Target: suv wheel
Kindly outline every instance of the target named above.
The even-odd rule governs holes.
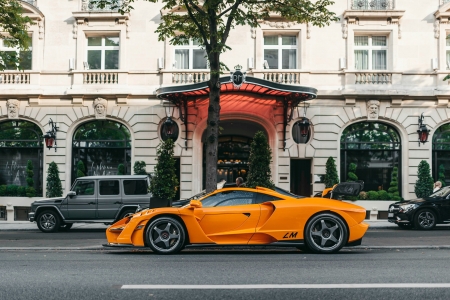
[[[148,227],[146,231],[146,241],[148,246],[155,252],[161,254],[174,254],[182,250],[185,244],[186,234],[185,230],[182,224],[177,220],[171,217],[161,217],[152,221]]]
[[[59,229],[61,225],[61,221],[59,216],[56,211],[50,210],[46,210],[39,214],[39,215],[37,219],[37,225],[40,230],[45,233],[57,232]]]

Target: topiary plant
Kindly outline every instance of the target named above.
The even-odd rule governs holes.
[[[368,192],[367,193],[367,199],[370,200],[378,200],[378,192],[376,191],[370,191]]]
[[[442,163],[439,167],[438,180],[442,183],[442,187],[446,186],[445,181],[445,168],[443,164]]]
[[[384,190],[380,190],[379,192],[378,190],[378,200],[391,200],[391,197],[388,192]]]
[[[157,149],[157,163],[154,169],[154,173],[151,179],[150,186],[150,192],[152,193],[152,197],[168,200],[172,200],[176,193],[176,188],[178,184],[178,180],[176,174],[175,160],[173,156],[174,154],[174,142],[170,138],[166,140],[161,142]]]
[[[434,181],[431,176],[430,167],[428,163],[424,160],[423,160],[419,163],[418,170],[418,178],[415,185],[415,193],[418,198],[423,198],[428,196],[432,194]]]
[[[34,174],[33,169],[33,165],[31,160],[28,160],[27,162],[27,166],[26,171],[27,177],[26,182],[27,180],[27,186],[25,190],[21,192],[28,197],[32,197],[35,196],[36,193],[34,187],[34,181],[33,176]]]
[[[399,197],[398,182],[398,168],[396,167],[394,167],[391,175],[392,177],[388,191],[391,200],[400,201],[401,199],[400,195]]]
[[[326,172],[324,180],[325,186],[325,188],[329,188],[334,186],[335,184],[339,183],[339,179],[336,166],[335,160],[331,156],[327,159],[326,166]]]
[[[49,198],[57,197],[61,197],[62,195],[62,188],[61,181],[59,177],[59,172],[57,164],[55,162],[51,162],[48,169],[47,174],[47,182],[46,189],[47,187],[46,196]]]
[[[124,175],[125,173],[125,168],[124,164],[119,164],[118,166],[118,170],[117,175]]]
[[[356,164],[352,163],[350,163],[348,169],[349,170],[348,175],[347,182],[351,182],[359,180],[358,179],[357,175],[355,174],[357,166]]]
[[[272,154],[267,139],[265,135],[262,131],[258,131],[255,135],[250,147],[249,164],[249,168],[246,186],[249,187],[254,188],[258,186],[274,189],[275,186],[271,178],[271,174],[270,165],[272,158]]]
[[[146,163],[143,161],[135,161],[133,169],[135,175],[148,175],[146,171]]]
[[[77,166],[76,178],[83,177],[85,176],[85,166],[83,162],[83,161],[79,160],[81,161],[78,161]]]

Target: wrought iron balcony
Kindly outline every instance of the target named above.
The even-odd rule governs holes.
[[[82,11],[118,11],[118,6],[119,6],[123,3],[121,2],[123,1],[119,0],[116,5],[107,5],[103,8],[99,8],[90,0],[82,0]]]
[[[394,0],[353,0],[351,9],[354,10],[391,10],[395,8],[395,5]]]

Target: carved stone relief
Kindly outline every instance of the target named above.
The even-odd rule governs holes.
[[[378,120],[379,112],[379,108],[380,102],[377,100],[369,100],[367,103],[367,116],[368,120]]]
[[[100,98],[96,98],[93,103],[93,105],[95,113],[95,117],[98,119],[102,119],[106,118],[106,113],[107,103],[106,99]]]
[[[19,117],[19,106],[20,102],[16,99],[8,99],[6,103],[8,115],[9,120],[10,119],[18,119]]]

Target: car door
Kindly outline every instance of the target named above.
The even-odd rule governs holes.
[[[219,244],[247,244],[254,233],[260,216],[260,205],[254,203],[255,193],[241,190],[229,190],[216,193],[202,200],[202,208],[195,209],[195,216],[199,219],[199,223],[205,233],[210,239]]]
[[[98,219],[114,219],[118,211],[122,205],[122,200],[120,188],[120,179],[109,179],[107,180],[98,180],[98,187],[99,185],[98,194],[97,215]]]
[[[96,192],[96,180],[78,180],[71,191],[76,191],[76,195],[68,197],[67,201],[67,205],[68,219],[73,220],[95,220],[96,218],[97,203]]]

